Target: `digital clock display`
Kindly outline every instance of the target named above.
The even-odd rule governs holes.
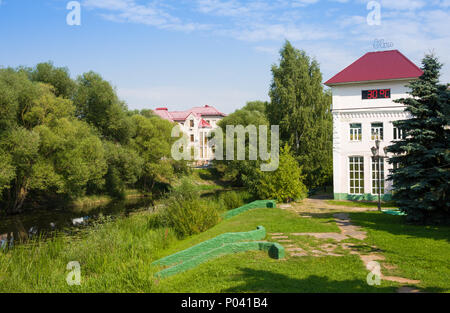
[[[363,100],[374,99],[384,99],[391,98],[391,90],[389,89],[375,89],[371,90],[363,90],[362,93],[362,98]]]

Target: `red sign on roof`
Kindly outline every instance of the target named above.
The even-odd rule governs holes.
[[[414,78],[420,77],[424,72],[401,53],[397,50],[389,50],[391,51],[369,52],[360,58],[326,82],[325,85],[331,86],[338,84],[356,82],[377,81],[401,79]]]

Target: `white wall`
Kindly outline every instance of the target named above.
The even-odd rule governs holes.
[[[402,81],[398,81],[358,84],[345,84],[332,87],[333,99],[333,111],[338,110],[361,109],[374,109],[379,107],[386,108],[401,106],[401,104],[395,103],[392,100],[403,98],[408,96],[406,92],[408,89],[405,85],[409,82],[402,79]],[[387,89],[391,88],[391,99],[378,99],[362,100],[362,90],[379,89]]]
[[[349,194],[350,190],[349,185],[349,156],[364,156],[364,194],[372,194],[371,147],[375,146],[375,141],[371,139],[371,123],[379,122],[383,122],[384,137],[380,145],[380,153],[384,155],[383,148],[392,144],[393,138],[393,121],[400,120],[408,118],[408,114],[404,110],[405,107],[398,103],[392,101],[401,98],[408,97],[406,85],[408,81],[391,81],[391,82],[364,84],[343,85],[333,87],[333,160],[334,182],[334,193],[345,194]],[[375,89],[391,89],[391,99],[382,99],[362,100],[362,90]],[[362,123],[362,141],[350,141],[350,123]],[[392,167],[386,160],[385,165],[385,179]],[[389,193],[391,185],[391,181],[386,181],[385,186],[385,192]]]
[[[192,147],[192,145],[198,154],[200,158],[200,146],[202,135],[200,134],[204,132],[209,133],[213,129],[218,128],[217,123],[223,118],[218,116],[204,117],[203,119],[211,122],[210,124],[213,128],[200,128],[199,126],[202,118],[197,118],[191,113],[184,122],[184,126],[179,123],[182,127],[182,131],[188,136],[189,140],[189,146]],[[214,154],[211,147],[208,145],[204,150],[204,157],[199,159],[206,161],[214,160]],[[190,136],[194,134],[194,141],[192,144],[190,141]],[[190,120],[194,120],[194,127],[190,127]]]

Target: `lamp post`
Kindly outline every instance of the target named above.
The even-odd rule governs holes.
[[[389,158],[387,156],[387,147],[384,147],[384,154],[386,155],[380,155],[380,140],[377,139],[375,142],[375,146],[371,148],[371,150],[373,157],[375,161],[378,165],[378,211],[381,211],[381,167],[380,160],[383,160],[383,163],[385,158]]]

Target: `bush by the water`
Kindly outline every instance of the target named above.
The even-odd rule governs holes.
[[[216,225],[219,221],[219,214],[217,206],[201,199],[199,193],[191,182],[187,179],[183,179],[181,185],[173,188],[168,197],[161,212],[157,213],[150,221],[150,227],[168,227],[173,229],[180,238],[200,233]]]

